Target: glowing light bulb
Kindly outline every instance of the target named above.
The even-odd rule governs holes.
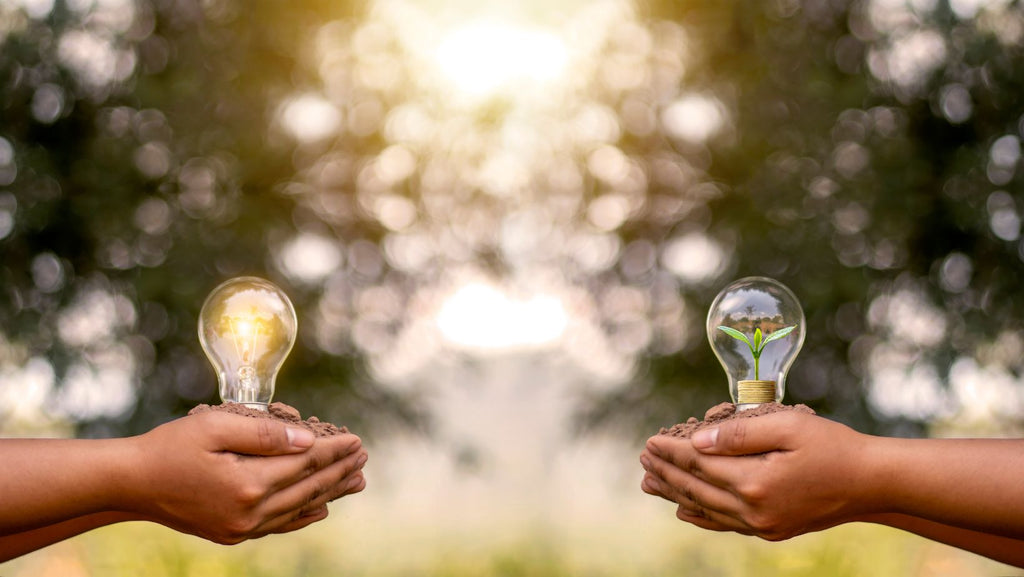
[[[211,292],[204,303],[199,318],[199,335],[200,343],[217,372],[220,395],[223,401],[241,403],[249,407],[265,410],[273,395],[277,373],[294,344],[297,330],[297,320],[293,305],[284,292],[271,282],[255,277],[237,277],[224,282]]]
[[[804,342],[806,322],[802,308],[792,291],[776,280],[765,277],[746,277],[729,284],[715,298],[709,310],[707,320],[707,332],[710,345],[728,376],[730,394],[738,410],[745,410],[767,402],[781,402],[784,394],[786,375]]]

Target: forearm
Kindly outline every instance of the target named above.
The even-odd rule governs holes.
[[[872,487],[867,499],[875,503],[875,513],[898,513],[936,522],[940,524],[1015,539],[1024,539],[1024,499],[1020,498],[1021,490],[1020,479],[1024,478],[1024,440],[885,439],[878,438],[869,444]]]
[[[898,514],[885,514],[865,517],[861,521],[881,524],[911,532],[926,538],[978,554],[1000,562],[1024,568],[1024,541],[951,526],[924,519]]]
[[[0,537],[0,563],[97,528],[119,522],[137,520],[134,516],[127,513],[113,512],[107,512],[87,515],[47,526],[22,532]]]
[[[0,461],[3,465],[3,473],[0,477],[0,495],[4,496],[0,511],[0,537],[20,533],[99,513],[122,510],[121,505],[129,495],[128,470],[126,466],[132,445],[130,439],[87,440],[17,439],[0,441]]]

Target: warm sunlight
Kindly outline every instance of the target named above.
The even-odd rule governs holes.
[[[471,97],[486,97],[500,90],[510,90],[524,83],[545,84],[560,77],[566,67],[567,53],[565,44],[557,35],[543,30],[495,22],[480,21],[470,23],[451,32],[442,41],[434,55],[443,73],[461,92]]]
[[[498,351],[538,346],[552,343],[564,333],[568,322],[567,314],[560,300],[550,295],[537,295],[522,300],[511,298],[499,289],[485,284],[474,283],[463,286],[445,301],[436,318],[437,325],[445,339],[457,346],[472,349]]]

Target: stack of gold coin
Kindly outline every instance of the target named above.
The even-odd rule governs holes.
[[[757,404],[775,402],[776,386],[775,381],[752,380],[740,380],[738,384],[737,404]]]

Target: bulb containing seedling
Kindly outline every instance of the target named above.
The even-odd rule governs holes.
[[[223,401],[239,403],[265,411],[274,393],[277,373],[295,342],[297,327],[295,310],[287,295],[273,283],[257,277],[238,277],[224,282],[213,290],[204,302],[199,319],[199,335],[200,343],[217,372],[220,395]]]
[[[805,319],[801,306],[792,291],[777,281],[766,277],[747,277],[730,283],[717,296],[710,307],[707,319],[707,334],[712,349],[727,374],[731,397],[739,410],[749,409],[763,403],[782,401],[787,373],[802,346],[805,335]]]

